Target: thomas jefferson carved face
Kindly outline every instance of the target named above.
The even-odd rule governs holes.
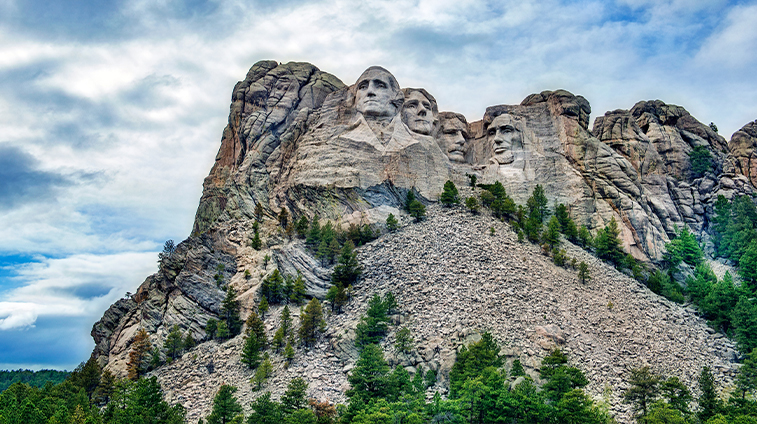
[[[465,144],[468,137],[468,131],[467,124],[458,117],[453,114],[448,114],[444,112],[440,114],[441,128],[437,141],[441,149],[448,157],[450,161],[460,163],[465,163]]]
[[[514,159],[513,150],[522,150],[523,146],[522,135],[516,126],[516,122],[510,114],[503,114],[494,118],[494,119],[487,129],[487,138],[492,149],[493,153],[492,160],[501,165],[513,163]]]
[[[382,68],[378,67],[370,67],[360,77],[356,85],[356,101],[355,106],[357,110],[367,117],[388,117],[396,115],[398,110],[395,100],[401,94],[396,80],[389,72]]]
[[[427,135],[431,135],[436,118],[435,101],[426,97],[420,90],[409,90],[406,95],[402,113],[402,118],[410,130],[416,133]]]

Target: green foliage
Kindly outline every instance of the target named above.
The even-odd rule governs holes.
[[[118,382],[111,400],[103,411],[103,421],[109,424],[133,424],[152,423],[179,424],[184,423],[186,411],[180,404],[172,406],[165,402],[161,388],[155,376],[148,379],[140,379],[134,382],[123,380]]]
[[[748,394],[754,396],[757,391],[757,348],[753,348],[744,361],[742,366],[739,370],[736,380],[737,391],[741,394],[741,399],[745,399]]]
[[[284,302],[287,298],[284,276],[283,277],[277,268],[272,273],[263,279],[261,286],[261,296],[266,298],[268,304],[276,304]]]
[[[292,342],[293,337],[290,336],[286,344],[284,351],[284,356],[286,363],[287,367],[294,359],[295,355],[295,351],[293,345],[293,340]]]
[[[357,361],[351,373],[348,377],[348,381],[352,387],[345,394],[351,398],[359,397],[365,400],[375,398],[386,397],[388,394],[388,387],[387,378],[389,374],[389,367],[384,360],[383,353],[378,345],[370,344],[363,348]]]
[[[287,389],[281,398],[281,410],[285,415],[293,413],[295,411],[306,408],[308,405],[306,395],[308,384],[301,378],[294,378],[287,384]]]
[[[697,146],[689,153],[689,157],[691,165],[691,174],[692,178],[699,178],[712,169],[713,165],[712,157],[707,147],[703,146]]]
[[[408,207],[410,215],[414,218],[416,222],[420,222],[426,215],[426,208],[421,202],[417,200],[413,200]]]
[[[750,352],[757,347],[757,303],[754,298],[749,298],[741,295],[731,314],[732,320],[732,324],[734,328],[734,337],[738,344],[739,348],[742,352]]]
[[[701,370],[698,380],[700,391],[700,395],[697,400],[699,405],[699,411],[697,412],[697,416],[701,422],[705,422],[712,417],[721,411],[723,407],[722,403],[717,395],[714,377],[710,368],[706,366]]]
[[[254,233],[253,239],[251,240],[250,245],[253,249],[258,250],[260,250],[262,246],[262,241],[258,230],[255,230]]]
[[[466,207],[471,213],[476,214],[479,212],[479,204],[478,200],[474,197],[467,197],[465,201],[465,205]]]
[[[556,216],[552,216],[548,224],[547,228],[542,237],[542,241],[548,245],[553,249],[560,245],[560,222]]]
[[[586,249],[592,248],[594,244],[593,238],[591,234],[585,225],[582,225],[578,231],[577,241],[580,246]]]
[[[689,406],[690,403],[693,399],[691,392],[677,377],[673,376],[663,381],[660,386],[660,391],[662,396],[666,401],[669,407],[679,412],[682,417],[688,417],[691,413]]]
[[[688,226],[684,226],[671,241],[665,245],[666,251],[665,260],[669,263],[671,267],[676,267],[682,262],[692,266],[696,266],[702,262],[704,255],[698,243],[694,234],[689,230]]]
[[[302,215],[297,221],[295,225],[295,230],[297,234],[300,238],[302,238],[306,237],[308,231],[309,225],[308,218],[304,215]]]
[[[183,341],[183,348],[185,351],[189,351],[195,347],[197,343],[192,334],[191,328],[190,330],[188,330],[186,335]]]
[[[510,371],[510,375],[514,377],[518,377],[526,375],[525,371],[519,359],[515,359],[512,364],[511,370]]]
[[[503,362],[499,355],[500,348],[490,333],[486,332],[482,336],[481,340],[462,347],[458,353],[455,363],[450,372],[450,396],[454,398],[458,397],[466,381],[470,378],[474,378],[486,368],[491,367],[498,368],[502,366]]]
[[[549,214],[548,203],[543,187],[541,185],[537,185],[534,189],[526,204],[528,210],[529,218],[533,218],[539,225],[543,224],[544,220],[547,216]]]
[[[280,405],[276,402],[271,400],[271,392],[266,392],[251,403],[252,412],[247,421],[250,424],[280,424],[282,419],[282,414],[280,409]]]
[[[414,341],[410,329],[406,327],[403,327],[396,331],[395,339],[394,348],[396,352],[401,353],[409,353],[414,347]]]
[[[409,213],[411,212],[410,207],[411,204],[415,201],[416,201],[415,192],[414,194],[413,190],[408,190],[406,194],[406,196],[404,204],[405,211]]]
[[[302,343],[307,347],[311,346],[316,342],[319,335],[325,328],[325,322],[323,318],[323,313],[321,305],[317,298],[313,298],[307,305],[300,315],[300,323],[299,336]]]
[[[218,322],[215,318],[210,318],[206,323],[205,329],[207,338],[211,340],[215,338],[217,332],[217,328]]]
[[[175,251],[176,250],[176,246],[173,240],[167,240],[164,244],[164,245],[163,249],[161,253],[159,253],[159,261],[157,262],[161,263],[165,260],[169,258]]]
[[[265,319],[265,315],[269,309],[269,304],[267,300],[266,296],[261,296],[258,306],[258,311],[260,314],[261,319]]]
[[[315,249],[320,244],[321,238],[321,229],[318,215],[315,215],[310,223],[310,228],[306,240],[306,245],[312,249]]]
[[[142,328],[140,328],[132,341],[131,348],[129,352],[129,359],[127,363],[127,370],[128,378],[132,380],[136,380],[146,371],[148,364],[147,357],[152,347],[147,332]]]
[[[624,254],[619,236],[620,232],[617,222],[614,217],[613,217],[609,223],[602,229],[598,233],[594,241],[594,245],[597,255],[602,259],[609,261],[617,267],[623,264]]]
[[[89,399],[92,399],[94,393],[99,384],[101,377],[101,369],[97,362],[94,358],[91,358],[83,363],[79,364],[71,374],[68,379],[74,385],[83,389]]]
[[[583,261],[578,265],[578,278],[580,282],[585,284],[587,281],[591,279],[589,268],[587,264]]]
[[[626,403],[630,403],[637,416],[640,420],[647,416],[650,407],[655,400],[660,396],[660,390],[661,378],[657,375],[651,372],[649,366],[630,370],[631,376],[629,380],[629,386],[624,393],[624,399]]]
[[[246,323],[246,335],[241,354],[241,362],[245,364],[252,369],[258,367],[260,360],[260,352],[266,349],[267,343],[267,338],[265,330],[265,325],[253,309],[248,317]]]
[[[390,292],[385,295],[385,300],[382,300],[378,294],[375,294],[368,303],[368,309],[359,322],[356,327],[356,334],[355,345],[361,348],[369,344],[375,344],[381,341],[386,334],[389,320],[388,315],[389,310],[394,302],[394,296]]]
[[[273,371],[273,367],[269,357],[267,353],[266,353],[261,364],[257,368],[254,375],[251,380],[251,384],[252,384],[255,390],[260,390],[265,382],[272,373]]]
[[[171,329],[164,343],[167,355],[173,360],[180,356],[183,351],[184,346],[183,339],[179,326],[175,324]]]
[[[440,200],[443,205],[448,207],[459,203],[459,199],[458,190],[455,185],[450,179],[444,185],[443,191],[441,195]]]
[[[20,369],[16,370],[0,370],[0,392],[4,391],[14,383],[23,383],[33,387],[43,387],[48,381],[56,385],[64,381],[71,373],[66,371],[51,370],[45,369],[37,371],[25,370]]]
[[[588,383],[588,381],[582,372],[577,368],[568,366],[568,358],[559,349],[555,349],[542,360],[542,364],[540,370],[540,377],[546,381],[542,387],[545,397],[553,402],[558,402],[566,394],[572,390],[585,387]]]
[[[354,252],[354,246],[351,241],[347,241],[343,247],[331,277],[332,286],[327,294],[327,298],[331,303],[332,312],[341,312],[342,307],[348,301],[348,290],[357,280],[362,273],[362,267],[358,261],[356,252]]]
[[[560,266],[565,266],[568,262],[568,257],[565,249],[559,249],[557,248],[552,251],[553,257],[553,261],[555,265]]]
[[[288,223],[289,218],[289,214],[286,208],[282,208],[280,212],[277,217],[278,221],[282,228],[286,228]]]
[[[470,187],[475,187],[476,185],[477,180],[477,176],[473,174],[469,174],[468,173],[464,174],[469,178],[469,183]]]
[[[391,213],[390,213],[386,220],[386,225],[387,229],[389,232],[393,232],[397,231],[399,227],[399,223],[395,216]]]
[[[258,222],[262,221],[264,211],[261,203],[256,201],[254,211],[254,215],[256,222]]]
[[[225,322],[228,328],[230,338],[231,337],[235,336],[241,332],[242,325],[242,321],[240,317],[240,306],[239,302],[236,298],[237,296],[236,291],[231,287],[227,287],[226,295],[221,305],[221,317]]]
[[[222,321],[218,321],[216,334],[216,338],[220,340],[225,340],[232,336],[231,335],[227,324],[226,321],[220,320]]]
[[[239,404],[234,394],[237,390],[236,387],[223,384],[213,399],[213,404],[211,414],[206,417],[207,424],[227,424],[232,423],[235,418],[243,412],[243,408]]]

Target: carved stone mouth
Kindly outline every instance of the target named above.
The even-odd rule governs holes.
[[[507,149],[503,147],[497,147],[499,148],[495,148],[494,151],[495,154],[500,154],[504,153]]]

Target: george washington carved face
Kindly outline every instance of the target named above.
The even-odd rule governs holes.
[[[515,159],[513,150],[523,150],[523,136],[516,121],[510,114],[503,114],[494,118],[494,119],[487,129],[487,139],[492,149],[493,155],[491,160],[501,165],[513,163]]]
[[[360,77],[356,85],[355,100],[355,108],[366,117],[391,117],[398,113],[398,106],[402,104],[402,100],[397,103],[398,97],[402,97],[402,93],[400,92],[399,85],[393,75],[383,68],[375,66],[367,69]]]

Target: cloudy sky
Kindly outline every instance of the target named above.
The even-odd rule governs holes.
[[[480,119],[487,105],[519,103],[529,93],[563,88],[590,100],[594,117],[612,109],[628,109],[639,100],[657,99],[684,106],[703,123],[715,122],[726,137],[757,116],[757,1],[649,0],[585,1],[580,0],[512,1],[421,0],[409,1],[276,1],[130,0],[108,1],[70,0],[0,0],[0,368],[72,368],[87,358],[93,346],[88,332],[110,303],[137,287],[156,268],[157,253],[166,239],[182,240],[189,234],[204,178],[212,165],[227,117],[232,87],[257,60],[307,61],[351,84],[367,66],[379,64],[393,72],[402,86],[424,87],[436,96],[441,109],[463,112],[470,121]]]

